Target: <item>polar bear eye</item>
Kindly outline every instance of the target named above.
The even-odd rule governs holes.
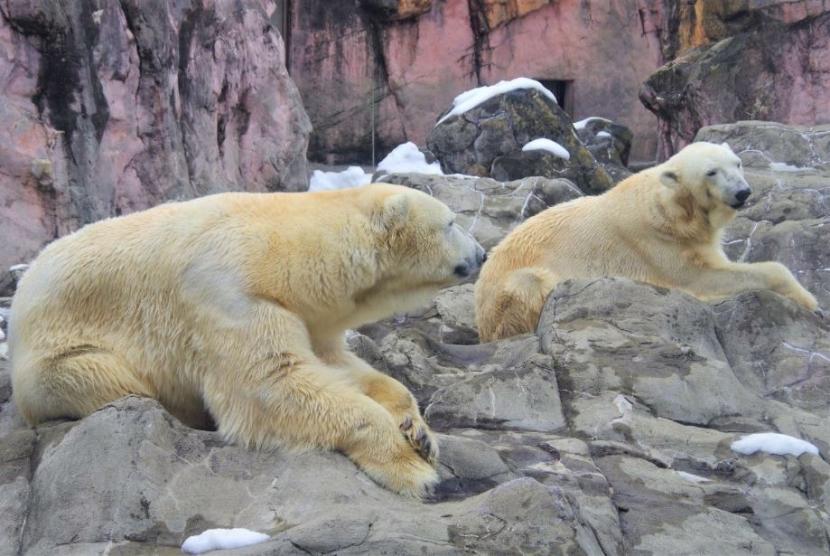
[[[717,173],[717,169],[713,169],[706,173],[708,174],[705,175],[710,176],[715,176]]]

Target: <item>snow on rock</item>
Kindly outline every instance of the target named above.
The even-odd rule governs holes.
[[[449,112],[439,119],[436,125],[441,123],[450,117],[462,114],[474,108],[480,104],[496,96],[518,89],[535,89],[542,93],[555,103],[557,102],[553,93],[536,80],[521,77],[508,81],[501,81],[494,85],[488,86],[484,86],[469,90],[456,96],[453,102],[453,107]]]
[[[350,166],[345,171],[339,172],[326,172],[319,170],[315,170],[312,174],[308,191],[310,192],[325,191],[349,188],[369,184],[372,177],[370,174],[365,173],[363,169],[357,166]]]
[[[770,454],[799,456],[805,453],[818,454],[819,452],[816,446],[806,441],[786,435],[778,433],[757,433],[745,436],[731,444],[731,449],[738,453],[746,455],[751,455],[759,451],[762,451]]]
[[[597,137],[603,137],[612,138],[612,135],[606,131],[601,131],[596,134]]]
[[[540,138],[529,142],[523,146],[522,151],[541,150],[547,151],[558,157],[566,160],[570,160],[570,153],[560,144],[547,138]]]
[[[593,116],[595,117],[589,117],[582,120],[578,121],[573,124],[573,127],[578,130],[583,129],[587,124],[589,122],[593,120],[597,120],[606,122],[613,123],[612,121],[605,118],[599,117]]]
[[[192,536],[187,538],[181,547],[181,551],[191,554],[199,554],[213,550],[224,549],[231,549],[243,547],[260,543],[270,539],[269,535],[242,528],[234,528],[232,529],[209,529],[198,535]]]
[[[418,173],[425,174],[444,175],[439,162],[427,163],[425,156],[413,142],[407,142],[397,146],[378,164],[377,170],[387,173]]]

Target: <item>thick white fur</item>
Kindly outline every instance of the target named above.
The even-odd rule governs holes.
[[[405,495],[420,496],[436,478],[437,445],[420,414],[415,399],[402,384],[375,370],[346,350],[343,331],[428,301],[438,289],[454,282],[459,264],[476,265],[484,251],[453,222],[448,207],[421,192],[396,186],[379,184],[341,191],[297,194],[222,194],[161,207],[93,224],[46,247],[26,273],[13,300],[10,341],[14,397],[22,413],[32,424],[55,418],[80,418],[127,393],[154,397],[185,422],[199,425],[208,409],[226,438],[257,447],[340,449],[380,483]]]
[[[720,245],[723,227],[736,215],[734,205],[740,204],[739,192],[749,193],[739,159],[728,146],[701,142],[689,145],[664,163],[631,176],[601,196],[580,198],[545,210],[514,229],[489,255],[476,285],[476,318],[482,340],[488,341],[534,330],[547,296],[559,281],[571,278],[621,276],[662,286],[682,289],[704,300],[721,299],[745,290],[770,289],[811,310],[817,309],[816,299],[798,283],[787,268],[775,261],[748,264],[729,262]]]

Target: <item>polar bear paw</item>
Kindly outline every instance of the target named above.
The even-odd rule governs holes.
[[[434,467],[437,465],[438,457],[438,443],[433,433],[419,415],[413,416],[407,414],[404,418],[399,427],[404,436],[419,455]]]

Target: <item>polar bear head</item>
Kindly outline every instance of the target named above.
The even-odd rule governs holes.
[[[729,212],[742,206],[751,193],[751,189],[744,177],[741,160],[726,143],[718,144],[703,142],[699,142],[688,145],[665,162],[660,168],[660,181],[666,186],[672,189],[690,193],[697,205],[708,211],[725,208]]]
[[[443,203],[425,193],[409,188],[384,184],[366,186],[375,190],[377,201],[372,216],[372,225],[379,242],[379,251],[384,273],[389,281],[404,284],[409,288],[441,288],[469,276],[479,269],[485,257],[485,252],[471,234],[456,222],[455,214]]]

